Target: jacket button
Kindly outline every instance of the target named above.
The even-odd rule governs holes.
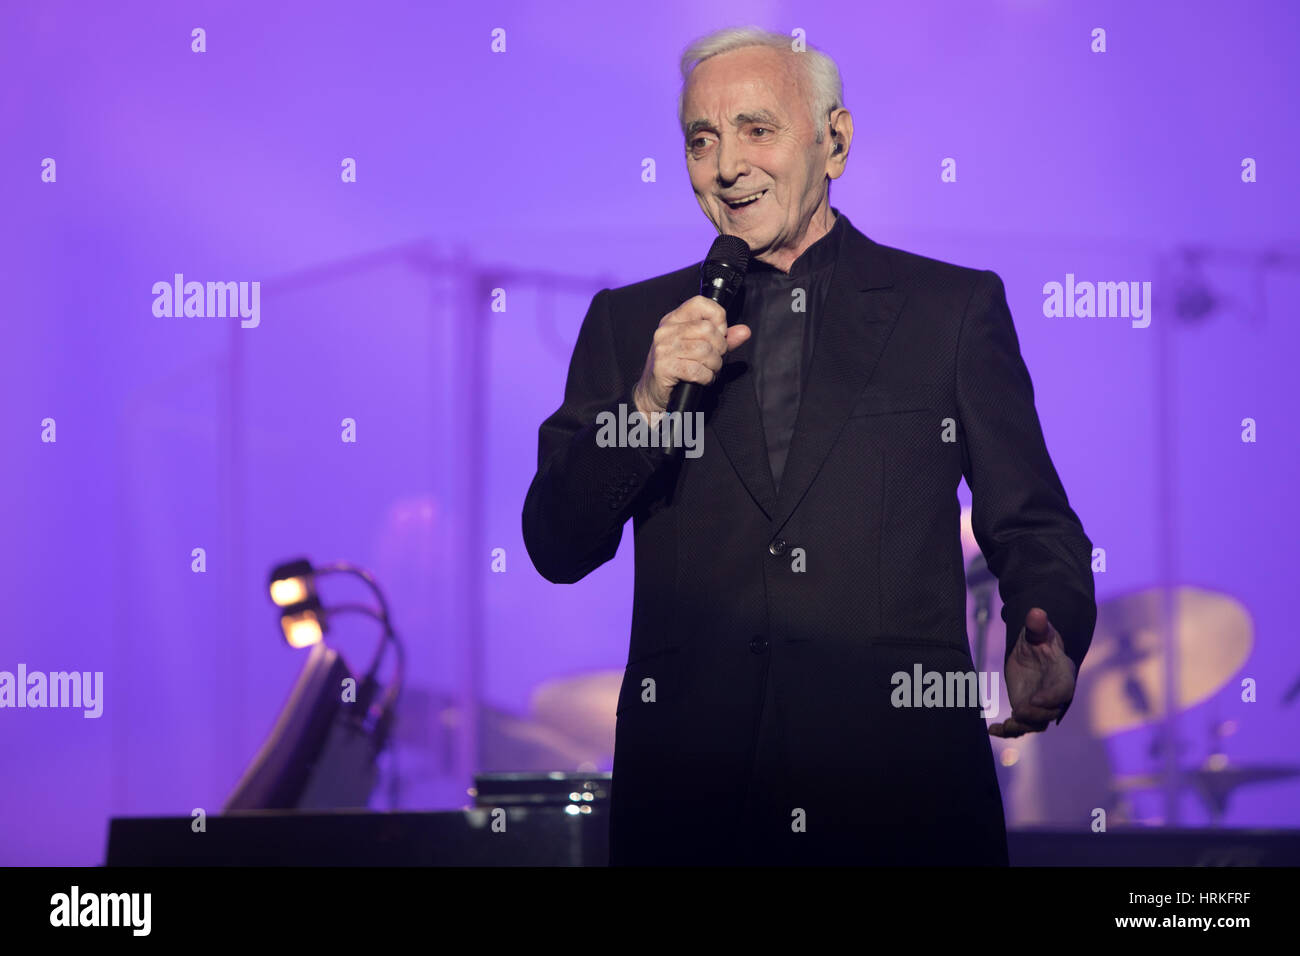
[[[749,647],[752,653],[757,654],[762,654],[768,649],[768,641],[765,637],[757,636],[751,639],[749,643]]]
[[[782,538],[776,538],[769,545],[769,552],[773,555],[778,556],[786,552],[787,547],[787,542]]]

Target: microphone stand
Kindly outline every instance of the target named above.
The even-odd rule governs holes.
[[[974,661],[977,673],[983,671],[986,654],[988,629],[996,579],[989,570],[986,559],[981,553],[971,561],[966,571],[967,587],[975,600],[975,648]]]

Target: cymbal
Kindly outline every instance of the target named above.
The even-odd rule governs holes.
[[[1164,650],[1161,626],[1165,589],[1153,588],[1100,602],[1094,639],[1078,675],[1077,701],[1086,702],[1091,731],[1098,736],[1108,736],[1158,721],[1164,717]],[[1228,596],[1199,588],[1181,587],[1171,589],[1173,609],[1171,627],[1178,657],[1178,709],[1186,709],[1202,702],[1224,687],[1248,658],[1253,642],[1253,626],[1243,604]]]
[[[575,742],[604,754],[612,754],[614,749],[617,701],[624,672],[620,670],[608,670],[549,680],[539,685],[532,695],[531,710],[534,720],[559,731]]]
[[[1249,784],[1271,782],[1300,776],[1300,765],[1226,765],[1217,768],[1213,767],[1184,768],[1179,774],[1184,789],[1194,787],[1217,793],[1226,793],[1237,787]],[[1157,790],[1165,786],[1163,774],[1136,774],[1116,776],[1112,784],[1113,789],[1118,792]]]
[[[480,727],[479,746],[485,762],[495,753],[496,768],[521,771],[593,769],[608,761],[612,751],[592,746],[587,742],[574,740],[555,728],[536,722],[498,713],[492,715],[493,720],[484,720]]]
[[[1236,789],[1244,785],[1279,781],[1300,776],[1300,766],[1288,765],[1230,765],[1223,754],[1215,754],[1200,767],[1181,770],[1178,775],[1181,789],[1194,791],[1201,799],[1216,824],[1221,823],[1226,812],[1229,799]],[[1159,774],[1139,774],[1117,777],[1112,784],[1113,793],[1120,794],[1137,791],[1152,791],[1165,788],[1166,780]]]

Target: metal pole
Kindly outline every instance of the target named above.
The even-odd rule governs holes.
[[[1177,387],[1176,360],[1176,322],[1172,308],[1161,317],[1151,317],[1156,329],[1156,496],[1159,585],[1161,589],[1160,632],[1164,652],[1163,685],[1164,712],[1161,728],[1166,826],[1178,826],[1181,788],[1179,741],[1179,670],[1175,594],[1178,562],[1177,539],[1177,445],[1175,431],[1177,424],[1172,391]],[[1163,267],[1160,271],[1167,280],[1170,271]]]

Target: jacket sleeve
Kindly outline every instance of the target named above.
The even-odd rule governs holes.
[[[636,410],[632,395],[637,380],[628,381],[620,369],[612,324],[609,289],[597,292],[583,321],[569,367],[563,403],[539,428],[538,468],[526,496],[522,518],[525,545],[537,571],[554,583],[574,583],[616,555],[624,524],[632,512],[639,493],[661,465],[657,450],[597,442],[603,412],[619,422],[621,403],[629,416]]]
[[[1023,361],[1001,279],[992,271],[981,272],[966,308],[958,343],[955,388],[963,433],[964,474],[972,492],[972,528],[977,542],[998,580],[1006,629],[1006,653],[1009,658],[1030,608],[1042,607],[1063,639],[1067,655],[1080,667],[1089,647],[1097,619],[1091,561],[1092,545],[1070,505],[1048,452],[1035,408],[1031,379]]]

